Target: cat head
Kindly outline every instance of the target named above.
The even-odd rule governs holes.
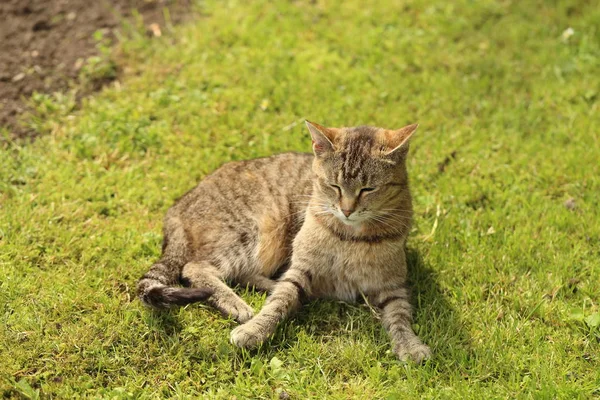
[[[306,120],[307,126],[311,134],[313,151],[315,155],[313,169],[316,175],[316,194],[319,204],[319,212],[332,214],[345,224],[356,227],[365,223],[397,219],[410,211],[403,200],[411,198],[408,192],[408,181],[406,169],[406,156],[408,152],[410,138],[417,128],[417,124],[409,125],[396,130],[389,130],[367,126],[344,128],[327,128]]]

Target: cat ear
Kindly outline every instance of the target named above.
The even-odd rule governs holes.
[[[409,140],[418,127],[418,124],[412,124],[396,130],[392,131],[386,131],[387,146],[390,150],[385,155],[400,154],[405,154],[408,150],[408,144]]]
[[[333,142],[336,135],[336,131],[311,122],[307,120],[305,122],[308,129],[311,135],[313,151],[317,156],[325,153],[334,151],[334,147]]]

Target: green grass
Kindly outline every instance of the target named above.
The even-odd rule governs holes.
[[[394,1],[374,3],[355,0],[335,2],[207,2],[197,20],[159,39],[132,38],[121,42],[121,82],[88,99],[76,113],[69,97],[36,96],[39,116],[30,122],[45,134],[32,144],[6,142],[0,152],[0,390],[4,397],[58,397],[156,398],[160,397],[277,398],[283,390],[292,398],[599,398],[600,388],[600,8],[592,1]],[[408,249],[415,301],[415,329],[436,354],[425,366],[401,365],[391,353],[388,337],[367,307],[329,302],[313,303],[281,326],[273,340],[256,351],[240,351],[227,342],[233,325],[208,307],[196,305],[155,315],[135,300],[135,281],[160,254],[162,216],[173,201],[221,163],[292,150],[309,151],[310,141],[301,121],[305,118],[330,126],[369,124],[393,128],[419,121],[409,161],[416,213]],[[265,299],[261,295],[241,291],[257,310]],[[574,35],[562,35],[571,26]]]

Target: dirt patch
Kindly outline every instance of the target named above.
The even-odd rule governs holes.
[[[99,54],[97,32],[100,31],[103,37],[109,39],[114,38],[115,30],[120,27],[124,18],[131,18],[137,11],[150,35],[159,35],[166,23],[176,23],[182,21],[190,12],[192,0],[103,0],[99,1],[81,0],[0,0],[0,81],[0,126],[5,126],[17,137],[31,136],[32,132],[18,123],[20,117],[26,110],[25,100],[35,91],[46,93],[66,90],[71,82],[79,76],[81,69],[89,58]],[[165,21],[165,9],[167,9],[171,21]]]

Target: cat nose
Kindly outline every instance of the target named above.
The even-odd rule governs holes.
[[[344,215],[348,218],[354,211],[353,209],[347,210],[349,209],[343,209],[341,210]]]

